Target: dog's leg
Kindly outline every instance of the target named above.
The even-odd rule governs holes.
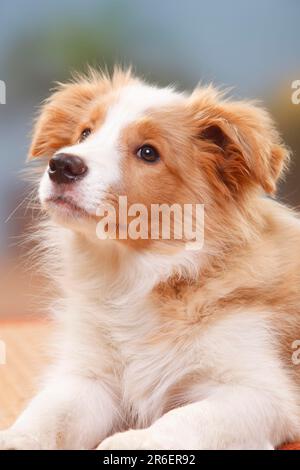
[[[10,429],[0,432],[0,449],[92,449],[113,430],[117,412],[114,402],[112,392],[100,381],[78,376],[59,376],[52,378],[41,392],[36,396]]]
[[[175,409],[164,415],[148,428],[139,430],[132,430],[122,433],[118,433],[104,440],[98,448],[99,450],[118,449],[272,449],[288,437],[293,438],[292,427],[286,415],[288,403],[282,404],[271,392],[263,392],[257,389],[238,386],[225,385],[217,387],[210,397],[202,401]]]

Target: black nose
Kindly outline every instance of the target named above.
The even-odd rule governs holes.
[[[66,184],[71,183],[83,177],[86,173],[88,168],[84,162],[80,157],[74,155],[66,154],[61,153],[56,155],[50,159],[49,164],[48,173],[51,180],[59,184]]]

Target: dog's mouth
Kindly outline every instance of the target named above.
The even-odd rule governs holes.
[[[52,196],[48,198],[44,202],[46,209],[50,210],[58,210],[62,212],[62,215],[75,217],[94,218],[95,216],[76,203],[70,198],[65,196],[60,195],[58,196]]]

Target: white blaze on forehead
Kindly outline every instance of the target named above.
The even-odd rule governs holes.
[[[126,125],[140,117],[150,109],[162,107],[177,103],[183,100],[183,95],[176,92],[171,88],[157,88],[141,84],[137,85],[130,85],[122,89],[118,100],[110,109],[107,115],[105,126],[110,126],[116,123],[119,131]]]
[[[156,109],[182,102],[184,98],[183,94],[175,92],[172,88],[158,88],[146,85],[141,83],[129,85],[120,90],[119,95],[108,110],[105,120],[99,129],[89,136],[86,141],[72,146],[65,147],[60,149],[58,153],[69,153],[80,157],[84,159],[88,167],[88,173],[77,185],[76,191],[87,209],[93,211],[98,206],[106,191],[112,184],[118,183],[121,177],[120,166],[121,155],[118,144],[121,133],[124,128],[144,115],[150,109]],[[49,192],[47,188],[49,182],[49,178],[45,177],[47,181],[41,184],[42,188],[46,187],[44,192]]]
[[[108,110],[105,120],[100,129],[90,136],[86,142],[62,149],[60,151],[73,153],[86,159],[87,161],[96,160],[100,163],[106,160],[111,162],[117,158],[117,145],[120,134],[125,127],[136,120],[144,114],[151,108],[158,108],[178,103],[183,100],[184,95],[176,92],[171,88],[157,88],[141,84],[129,85],[120,90],[119,97]]]

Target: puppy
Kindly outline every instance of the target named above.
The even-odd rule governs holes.
[[[10,429],[0,433],[0,449],[187,449],[272,449],[285,442],[300,439],[300,367],[297,352],[300,342],[300,225],[297,215],[268,196],[275,192],[277,181],[288,162],[288,153],[267,112],[248,102],[229,100],[211,86],[197,88],[192,94],[180,93],[171,88],[150,86],[127,71],[116,70],[111,78],[95,71],[59,87],[43,106],[34,130],[30,159],[38,157],[44,163],[38,198],[49,221],[41,228],[45,250],[44,266],[55,278],[59,300],[53,307],[58,332],[55,359],[39,392]],[[128,207],[139,204],[149,210],[153,204],[204,205],[204,240],[202,245],[188,246],[187,237],[174,237],[174,222],[170,237],[150,237],[148,225],[142,236],[119,236],[132,214],[123,222],[118,218],[99,227],[106,206],[120,212],[119,198],[126,196]],[[149,222],[145,213],[138,223]]]

